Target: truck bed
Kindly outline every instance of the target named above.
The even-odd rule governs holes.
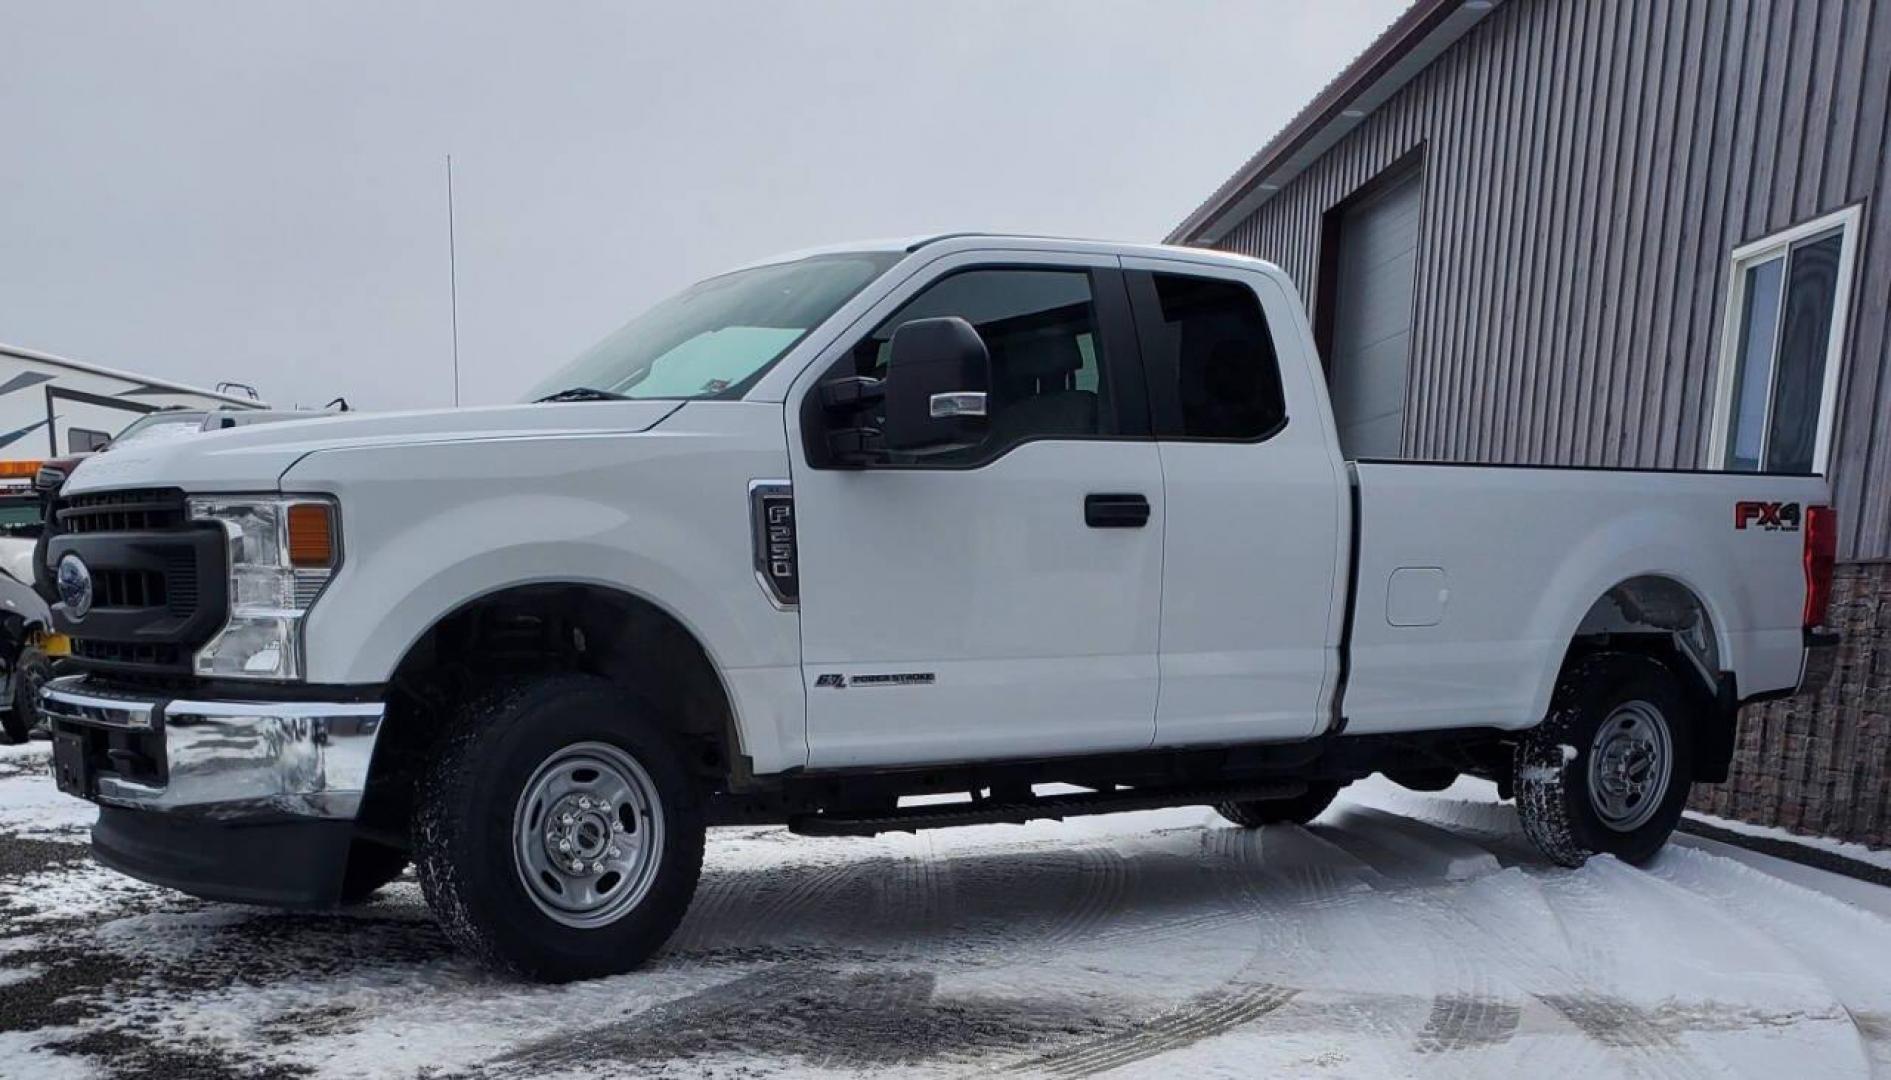
[[[1587,618],[1607,623],[1609,603],[1595,607],[1612,588],[1635,576],[1661,576],[1688,588],[1706,610],[1716,670],[1738,671],[1742,698],[1795,686],[1802,662],[1803,510],[1829,497],[1823,477],[1796,475],[1362,461],[1353,465],[1355,559],[1348,665],[1340,711],[1349,734],[1471,726],[1522,729],[1543,717],[1568,644]]]

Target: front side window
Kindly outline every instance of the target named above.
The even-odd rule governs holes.
[[[1722,372],[1716,441],[1718,465],[1736,471],[1823,472],[1837,385],[1857,213],[1851,209],[1745,247],[1735,253],[1725,351],[1730,365]]]
[[[859,343],[852,352],[855,374],[885,377],[893,332],[911,320],[948,316],[964,318],[978,331],[991,356],[990,429],[982,446],[928,457],[927,461],[942,464],[992,456],[1010,446],[1035,438],[1079,437],[1115,433],[1116,425],[1104,370],[1105,357],[1090,275],[1082,270],[988,269],[960,272],[936,282],[910,300]]]
[[[875,252],[815,257],[739,271],[701,282],[639,316],[528,390],[523,400],[534,401],[561,395],[613,398],[739,398],[773,363],[868,284],[901,258],[901,254]]]

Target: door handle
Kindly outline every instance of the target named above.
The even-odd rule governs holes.
[[[1092,493],[1085,496],[1084,509],[1086,525],[1096,528],[1139,528],[1146,525],[1151,515],[1151,505],[1144,495],[1136,493]]]

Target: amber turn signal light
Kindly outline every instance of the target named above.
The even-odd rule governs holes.
[[[296,503],[289,507],[287,513],[289,561],[293,568],[331,568],[334,563],[334,534],[331,510],[328,505],[321,503]]]

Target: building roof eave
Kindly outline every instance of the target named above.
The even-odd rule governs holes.
[[[1499,5],[1504,0],[1418,0],[1306,105],[1280,132],[1166,236],[1165,244],[1213,244],[1336,144]]]

